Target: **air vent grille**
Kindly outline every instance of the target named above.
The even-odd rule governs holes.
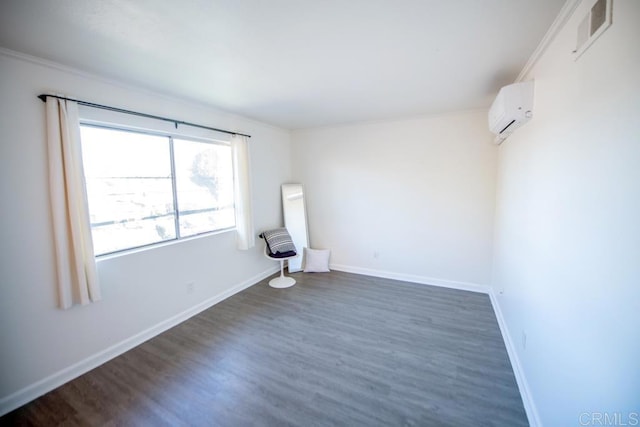
[[[594,36],[597,30],[605,23],[606,19],[606,12],[607,0],[598,0],[592,8],[590,15],[591,15],[590,36]]]
[[[503,129],[501,129],[499,133],[501,134],[503,133],[510,127],[515,123],[515,120],[511,120]]]
[[[595,2],[578,26],[577,31],[576,48],[574,51],[576,61],[593,43],[611,24],[612,18],[612,0],[596,0]]]

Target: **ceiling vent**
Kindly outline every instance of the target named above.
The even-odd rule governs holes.
[[[596,0],[594,4],[580,23],[577,30],[577,37],[576,48],[573,52],[575,56],[576,61],[611,24],[612,20],[612,0]]]

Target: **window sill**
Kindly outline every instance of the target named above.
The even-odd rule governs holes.
[[[96,262],[106,261],[112,259],[152,250],[163,247],[176,245],[191,241],[236,231],[236,227],[235,227],[203,233],[178,239],[174,239],[150,244],[143,246],[111,253],[96,256]]]

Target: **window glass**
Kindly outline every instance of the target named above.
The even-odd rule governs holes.
[[[82,150],[92,233],[96,255],[100,255],[227,228],[234,227],[233,184],[233,174],[230,148],[227,144],[177,139],[164,135],[156,135],[81,124]]]
[[[184,237],[212,230],[233,227],[235,223],[234,213],[232,161],[230,147],[225,145],[209,144],[194,141],[179,139],[174,139],[174,147],[176,182],[180,229],[180,235]]]

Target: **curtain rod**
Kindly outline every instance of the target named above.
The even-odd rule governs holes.
[[[155,115],[148,114],[99,104],[50,94],[42,94],[37,97],[44,102],[46,102],[46,98],[49,97],[77,102],[80,105],[122,113],[148,118],[174,123],[176,128],[180,125],[189,126],[204,129],[220,132],[233,135],[245,136],[246,137],[251,138],[251,136],[246,134],[226,130],[192,123]]]

